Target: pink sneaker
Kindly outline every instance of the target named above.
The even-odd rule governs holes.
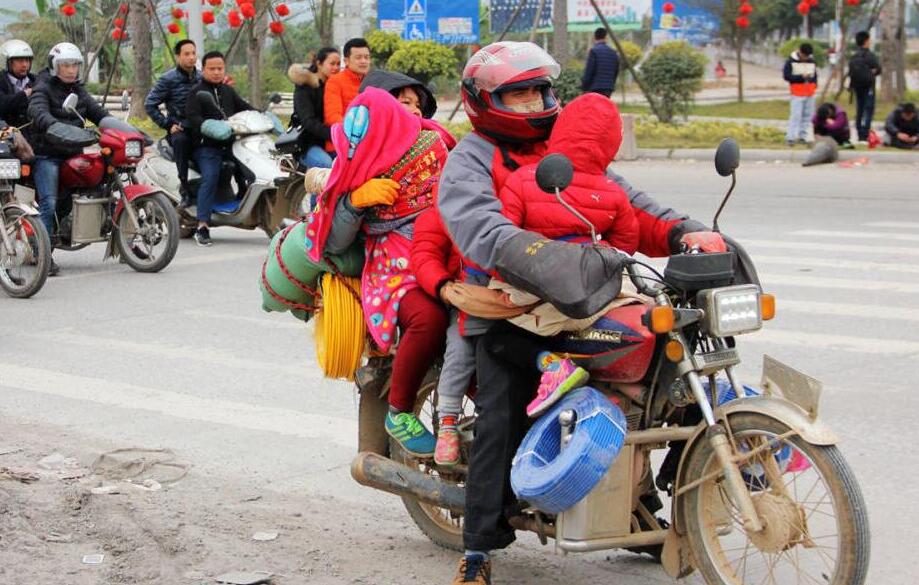
[[[529,417],[536,418],[559,400],[569,391],[584,385],[590,379],[587,371],[579,367],[567,358],[555,362],[550,369],[542,374],[536,398],[527,406],[526,412]]]
[[[460,439],[458,431],[454,428],[448,429],[441,429],[438,433],[434,457],[435,463],[440,466],[454,466],[459,462],[460,456]]]

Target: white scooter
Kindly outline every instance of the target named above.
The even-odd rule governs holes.
[[[232,160],[224,162],[218,189],[217,204],[211,214],[211,227],[226,226],[248,229],[260,228],[271,238],[285,219],[299,217],[304,190],[285,188],[290,181],[291,165],[275,151],[274,138],[275,123],[273,119],[264,113],[250,110],[237,113],[227,119],[236,138],[231,147]],[[196,205],[181,206],[180,185],[172,149],[163,137],[157,141],[155,150],[143,159],[136,172],[138,181],[158,186],[167,194],[176,206],[181,220],[181,235],[190,238],[196,227]],[[192,159],[189,170],[189,189],[195,193],[202,178]],[[236,198],[237,188],[234,172],[239,169],[249,185],[241,198]],[[280,95],[274,94],[268,98],[271,103],[279,103]]]

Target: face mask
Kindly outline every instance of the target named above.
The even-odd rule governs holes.
[[[520,103],[513,105],[508,105],[507,108],[513,112],[518,113],[537,113],[544,110],[544,105],[542,99],[536,99],[532,101],[524,103]]]

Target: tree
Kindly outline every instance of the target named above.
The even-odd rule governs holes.
[[[335,0],[310,0],[310,6],[313,16],[313,20],[323,46],[331,46],[333,41],[333,24]]]
[[[365,36],[369,45],[375,66],[380,67],[384,66],[390,58],[398,49],[403,43],[401,36],[396,33],[379,30],[374,30]]]
[[[568,35],[567,32],[568,21],[567,14],[567,0],[554,0],[553,5],[553,53],[557,61],[562,65],[563,69],[567,66],[570,59]]]
[[[456,77],[458,61],[454,53],[450,48],[432,41],[409,41],[403,43],[392,55],[387,62],[387,67],[393,70],[402,72],[426,84],[436,76]]]
[[[130,117],[145,119],[146,115],[143,105],[144,99],[152,87],[152,44],[151,19],[148,0],[130,0],[129,23],[131,33],[133,60],[133,72],[132,95]]]
[[[684,41],[671,41],[655,47],[641,66],[642,79],[648,90],[656,99],[659,118],[663,122],[671,122],[676,114],[687,115],[695,93],[701,89],[707,59],[703,54]]]
[[[247,74],[249,90],[249,101],[254,107],[259,107],[263,99],[262,90],[261,61],[261,52],[265,42],[268,24],[268,9],[267,4],[269,0],[256,0],[255,4],[257,16],[252,26],[248,27],[247,36]]]

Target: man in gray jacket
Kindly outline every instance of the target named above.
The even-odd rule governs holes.
[[[462,84],[464,106],[475,129],[451,153],[440,181],[438,206],[446,227],[466,262],[465,279],[475,284],[487,284],[491,270],[506,276],[497,265],[501,250],[515,245],[515,238],[530,235],[504,218],[496,192],[516,167],[538,161],[545,151],[545,143],[560,108],[550,87],[560,68],[556,62],[538,46],[528,43],[500,42],[484,47],[470,59],[464,70]],[[453,583],[491,584],[489,551],[506,547],[516,538],[504,512],[515,502],[508,480],[512,458],[527,428],[525,407],[538,383],[539,373],[535,366],[527,371],[499,359],[485,350],[483,343],[475,343],[478,392],[475,398],[478,416],[466,483],[464,542],[466,550]],[[641,224],[642,232],[640,252],[656,256],[667,256],[684,244],[697,245],[704,251],[723,251],[726,245],[719,235],[706,230],[705,226],[657,203],[616,175],[610,174],[629,196]],[[488,323],[479,323],[476,332],[466,328],[465,335],[481,334]]]

